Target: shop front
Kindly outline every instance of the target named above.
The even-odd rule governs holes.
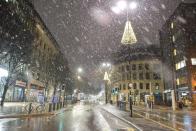
[[[190,106],[191,99],[191,95],[190,91],[188,87],[181,87],[177,89],[178,98],[177,101],[182,101],[184,106],[186,107]]]
[[[39,98],[40,94],[44,94],[44,88],[43,84],[39,81],[33,79],[30,84],[29,87],[29,92],[28,101],[34,102],[38,102],[39,100]]]
[[[26,97],[25,92],[27,83],[23,81],[19,80],[16,80],[15,85],[9,87],[8,92],[7,90],[5,101],[6,101],[21,102],[26,101]]]
[[[164,99],[163,100],[165,105],[170,106],[172,106],[172,101],[171,90],[169,89],[170,90],[165,90],[163,93],[163,97]]]

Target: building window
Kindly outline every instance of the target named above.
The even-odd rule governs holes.
[[[133,88],[136,89],[137,89],[137,84],[135,83],[133,83]]]
[[[174,27],[174,23],[172,21],[171,25],[171,29],[175,28]]]
[[[149,70],[149,64],[146,63],[145,65],[145,69],[148,70]]]
[[[191,61],[192,65],[196,65],[196,58],[191,58]]]
[[[129,80],[131,80],[131,73],[129,73]]]
[[[122,72],[126,71],[125,70],[124,66],[122,66]]]
[[[130,66],[128,65],[126,65],[126,71],[129,71],[130,70]]]
[[[118,71],[121,72],[121,67],[120,68],[119,66]]]
[[[154,73],[153,76],[154,79],[156,80],[160,79],[160,74],[156,73]]]
[[[132,66],[132,70],[136,70],[136,65],[134,63]]]
[[[140,83],[140,89],[143,89],[143,83]]]
[[[127,72],[127,80],[129,80],[129,74]]]
[[[125,74],[122,74],[122,80],[125,80]]]
[[[176,70],[180,69],[186,66],[186,64],[185,60],[183,60],[179,62],[176,64]]]
[[[148,83],[146,83],[146,90],[149,90],[150,88],[150,84]]]
[[[136,80],[137,78],[137,74],[135,73],[133,73],[133,80]]]
[[[176,84],[179,85],[180,85],[179,78],[176,79]]]
[[[185,77],[181,77],[176,79],[176,84],[179,85],[186,84],[187,82],[187,78]]]
[[[44,45],[44,51],[46,48],[46,44],[42,44]]]
[[[175,42],[175,36],[172,36],[172,41]]]
[[[175,48],[173,52],[174,54],[175,57],[177,54],[177,52]]]
[[[143,73],[139,73],[139,80],[143,80]]]
[[[123,90],[126,90],[126,84],[123,84]]]
[[[159,83],[155,83],[155,89],[158,90],[159,90]]]
[[[121,90],[121,85],[120,83],[119,90]]]
[[[143,68],[142,64],[139,64],[139,70],[142,70]]]
[[[147,72],[146,75],[146,79],[149,80],[150,78],[150,73]]]

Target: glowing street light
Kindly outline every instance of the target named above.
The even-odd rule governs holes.
[[[78,80],[81,80],[81,77],[79,76],[77,76]]]
[[[129,4],[129,8],[132,9],[136,9],[137,7],[137,3],[136,2],[132,2]]]
[[[120,14],[121,11],[118,7],[114,6],[115,7],[111,7],[111,9],[114,13],[119,14]]]
[[[107,72],[105,72],[104,76],[104,80],[107,81],[109,81],[109,76]]]
[[[124,10],[127,8],[127,2],[123,0],[124,1],[121,1],[117,2],[117,6],[116,4],[117,8],[118,8],[123,11]]]
[[[132,9],[132,10],[137,8],[137,3],[133,1],[130,3],[127,2],[123,0],[118,2],[117,3],[114,7],[111,8],[111,9],[114,13],[119,14],[120,12],[125,10],[126,8],[127,12],[126,11],[127,15],[127,20],[125,26],[123,35],[121,41],[122,44],[133,44],[137,42],[137,39],[134,32],[130,21],[129,20],[128,9]]]
[[[77,73],[82,73],[83,71],[83,70],[80,66],[77,71],[79,72]]]
[[[110,67],[112,65],[108,62],[104,62],[103,64],[102,62],[102,67]]]

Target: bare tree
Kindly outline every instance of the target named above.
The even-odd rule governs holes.
[[[17,74],[20,72],[21,68],[25,66],[29,62],[30,58],[32,44],[33,40],[33,36],[31,32],[28,29],[25,24],[22,23],[18,15],[10,9],[5,6],[2,6],[0,12],[0,17],[2,18],[0,22],[0,61],[0,65],[4,65],[4,66],[8,72],[8,75],[5,81],[5,85],[4,85],[2,97],[1,106],[3,106],[3,105],[7,91],[9,87],[13,82],[16,78]]]

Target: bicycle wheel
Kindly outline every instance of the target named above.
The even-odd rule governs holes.
[[[42,112],[45,111],[45,107],[42,105],[38,105],[36,109],[38,112]]]
[[[28,104],[24,107],[25,111],[25,112],[30,113],[33,111],[33,108],[32,104],[30,108],[30,104]]]

